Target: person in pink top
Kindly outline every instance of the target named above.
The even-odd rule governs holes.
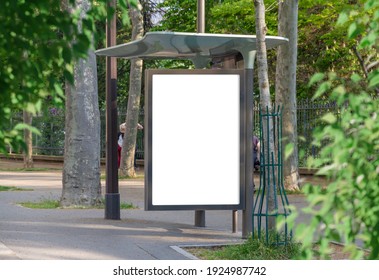
[[[253,165],[255,170],[258,170],[260,165],[260,143],[258,138],[254,135],[253,138]]]

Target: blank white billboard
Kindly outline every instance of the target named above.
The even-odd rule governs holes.
[[[147,77],[149,79],[146,100],[148,111],[145,127],[147,131],[147,153],[148,165],[146,169],[146,205],[148,210],[171,209],[241,209],[242,203],[241,167],[243,160],[241,142],[241,100],[243,100],[242,71],[208,70],[154,70],[149,70]]]

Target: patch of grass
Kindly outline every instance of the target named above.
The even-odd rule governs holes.
[[[287,196],[288,195],[305,195],[303,190],[302,188],[298,190],[285,190]],[[319,188],[320,190],[319,189],[320,194],[324,194],[326,193],[326,189],[318,186],[314,188]],[[259,188],[257,188],[255,194],[257,194],[261,192],[263,190],[259,190]],[[279,191],[278,190],[277,195],[280,195]]]
[[[136,209],[139,208],[131,203],[121,202],[120,205],[120,209]]]
[[[138,174],[138,175],[135,176],[137,177],[123,176],[119,176],[119,179],[122,180],[128,180],[139,179],[143,179],[144,177],[144,175],[142,175]]]
[[[59,208],[59,201],[57,200],[56,200],[49,199],[38,202],[26,202],[18,203],[22,206],[27,208],[36,209],[54,209]]]
[[[200,259],[215,260],[286,260],[295,259],[298,255],[300,251],[300,245],[296,243],[290,242],[286,245],[274,246],[276,245],[266,245],[263,240],[253,239],[250,236],[243,244],[219,246],[207,248],[202,247],[200,248],[190,248],[186,250]]]
[[[28,189],[15,187],[11,186],[1,186],[0,184],[0,191],[32,191],[32,189]]]
[[[59,200],[50,199],[46,199],[38,202],[23,202],[18,204],[20,205],[27,208],[36,209],[53,209],[62,208],[61,206],[60,208]],[[82,206],[74,207],[70,207],[70,209],[104,209],[104,202],[102,202],[102,203],[96,206],[89,207]],[[131,203],[121,202],[120,205],[120,209],[135,209],[139,207],[137,207]]]

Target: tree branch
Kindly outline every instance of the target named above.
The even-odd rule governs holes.
[[[354,46],[352,47],[354,52],[357,57],[362,69],[364,73],[366,78],[368,77],[368,71],[366,67],[363,59],[356,47],[357,46]]]
[[[376,61],[371,63],[366,67],[369,72],[372,68],[374,68],[379,65],[379,61]]]
[[[355,53],[361,66],[367,80],[369,73],[370,70],[378,65],[379,65],[379,61],[374,61],[376,62],[370,63],[367,67],[362,57],[356,47],[357,46],[353,46],[354,53]],[[379,94],[379,87],[376,87],[374,90],[377,94],[378,96]]]

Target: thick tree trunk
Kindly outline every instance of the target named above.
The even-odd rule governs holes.
[[[263,0],[256,0],[254,1],[256,12],[256,26],[257,48],[258,79],[260,94],[260,104],[264,113],[267,109],[270,113],[272,109],[272,106],[270,97],[268,73],[267,56],[267,51],[265,39],[267,31],[265,20],[265,8]],[[272,118],[263,118],[263,140],[261,144],[261,152],[265,158],[265,163],[272,162],[272,158],[273,156],[275,161],[274,128]],[[275,209],[275,193],[273,189],[274,183],[273,178],[277,178],[277,176],[273,177],[272,170],[269,166],[261,166],[261,169],[264,168],[265,176],[266,185],[265,194],[268,198],[268,211],[271,212]],[[273,217],[269,217],[268,229],[276,229],[275,220]]]
[[[32,154],[33,150],[32,141],[32,132],[28,129],[24,129],[24,140],[27,148],[26,152],[25,150],[23,156],[24,164],[24,168],[33,168],[34,166]],[[32,124],[32,114],[24,110],[23,113],[23,122],[31,126]]]
[[[127,113],[125,122],[126,124],[126,131],[124,138],[121,154],[120,171],[121,175],[132,177],[136,176],[134,165],[135,165],[135,156],[137,132],[137,127],[139,114],[141,90],[143,60],[139,59],[132,59],[131,62],[129,91]],[[130,6],[130,16],[133,28],[132,33],[132,40],[141,39],[144,33],[143,22],[143,17],[140,10],[141,6],[138,2],[138,9]]]
[[[79,61],[74,68],[74,85],[66,84],[66,109],[65,132],[65,148],[63,177],[62,181],[63,187],[60,204],[65,207],[76,206],[91,206],[101,203],[100,164],[100,114],[98,106],[97,79],[97,69],[95,53],[91,50],[87,59]],[[81,1],[78,8],[81,8],[84,14],[89,8],[89,3],[86,1]]]
[[[276,90],[275,95],[277,104],[283,104],[283,110],[282,120],[283,124],[283,139],[282,146],[285,147],[289,144],[293,144],[293,153],[287,159],[284,158],[283,170],[284,176],[284,184],[286,189],[291,190],[299,190],[298,155],[297,131],[296,96],[296,77],[297,55],[297,28],[298,0],[291,0],[287,1],[279,1],[279,16],[278,35],[289,39],[289,43],[278,46],[276,77]]]

